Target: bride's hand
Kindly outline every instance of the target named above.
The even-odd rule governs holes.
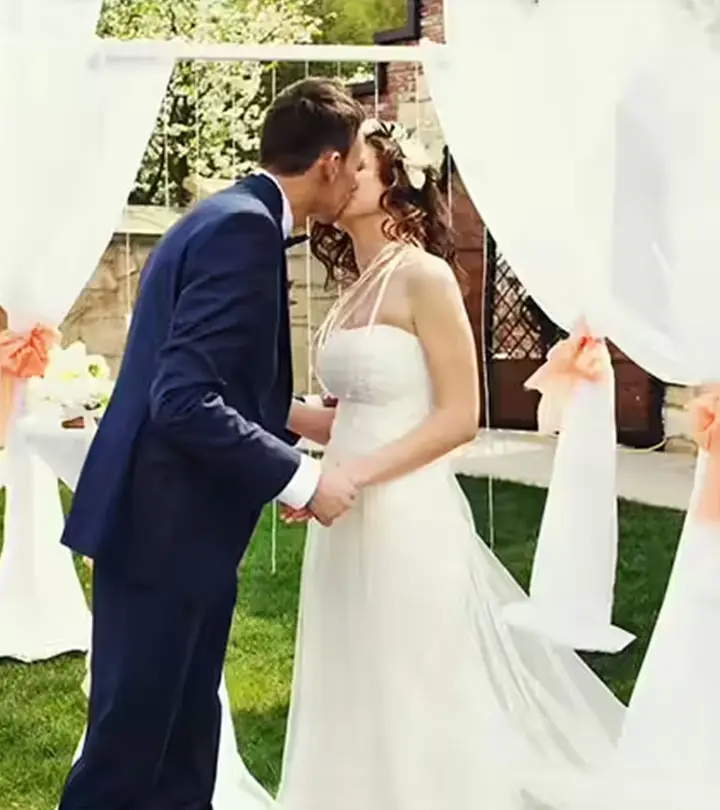
[[[341,463],[339,466],[342,471],[355,485],[358,489],[362,489],[372,483],[373,472],[371,463],[369,458],[355,458]]]
[[[339,469],[359,490],[370,483],[372,473],[368,459],[362,458],[356,458],[338,465]],[[298,523],[305,523],[314,517],[311,508],[295,509],[285,506],[281,506],[280,511],[280,518],[286,525],[290,525]]]

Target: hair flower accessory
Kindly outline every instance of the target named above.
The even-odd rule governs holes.
[[[394,141],[402,155],[404,168],[411,186],[418,191],[422,191],[427,180],[427,172],[432,163],[424,147],[417,137],[411,136],[403,126],[396,122],[386,122],[375,119],[367,119],[360,130],[365,137],[376,135],[388,138]]]

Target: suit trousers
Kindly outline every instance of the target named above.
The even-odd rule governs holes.
[[[210,604],[196,603],[156,584],[138,584],[111,567],[96,563],[93,573],[93,627],[88,725],[83,752],[67,778],[58,810],[211,810],[216,774],[220,727],[219,688],[236,597],[236,586]]]

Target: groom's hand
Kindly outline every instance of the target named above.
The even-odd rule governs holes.
[[[308,505],[309,509],[318,521],[325,526],[329,526],[339,517],[354,505],[359,491],[358,487],[348,474],[338,466],[324,469],[314,496]]]
[[[288,525],[299,523],[305,523],[314,517],[309,508],[305,508],[297,510],[282,506],[280,512],[280,517],[283,522]]]

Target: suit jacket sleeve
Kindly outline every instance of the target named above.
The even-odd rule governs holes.
[[[280,250],[278,233],[272,222],[259,214],[246,213],[230,216],[209,227],[211,232],[195,237],[199,245],[190,244],[183,273],[184,285],[177,302],[169,336],[160,353],[158,369],[150,391],[150,417],[166,437],[222,475],[234,478],[248,498],[265,503],[273,499],[286,487],[298,468],[301,456],[297,450],[244,416],[223,400],[225,380],[246,366],[252,368],[253,348],[257,349],[257,337],[267,332],[277,320],[279,275],[276,258]]]
[[[293,432],[287,428],[286,428],[278,434],[288,445],[294,446],[298,444],[301,438],[301,436]],[[294,395],[293,399],[299,401],[304,401],[303,397],[296,395]]]

